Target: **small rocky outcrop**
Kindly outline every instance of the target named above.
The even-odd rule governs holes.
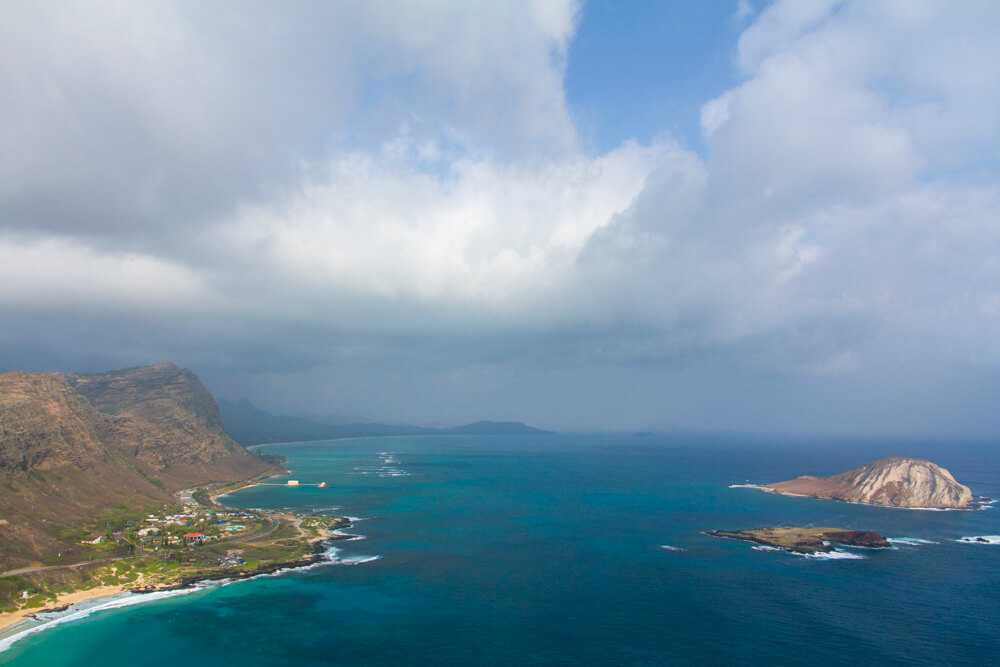
[[[926,460],[902,457],[888,457],[853,470],[829,477],[802,476],[793,480],[766,485],[762,487],[785,495],[812,497],[883,506],[917,508],[939,508],[968,509],[973,501],[973,494],[969,488],[957,482],[948,470]]]
[[[834,550],[833,543],[849,546],[871,548],[888,548],[892,545],[883,537],[875,531],[847,530],[836,528],[798,527],[768,527],[755,529],[745,529],[732,531],[724,530],[707,531],[709,535],[742,540],[804,554],[827,553]]]

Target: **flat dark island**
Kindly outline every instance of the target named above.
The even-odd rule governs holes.
[[[848,530],[836,528],[810,527],[766,527],[764,528],[736,530],[732,531],[722,530],[707,531],[709,535],[743,540],[805,554],[826,553],[834,550],[833,544],[873,548],[886,548],[891,547],[890,543],[875,531]]]

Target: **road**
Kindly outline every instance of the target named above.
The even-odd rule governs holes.
[[[267,517],[271,523],[270,527],[259,533],[251,537],[241,539],[240,542],[246,542],[257,541],[270,535],[279,527],[280,523],[277,518],[268,515]],[[231,539],[235,539],[235,536],[224,541],[230,541]]]
[[[50,565],[22,568],[6,571],[0,574],[1,577],[22,575],[45,570],[67,568],[73,568],[98,563],[109,562],[115,560],[120,560],[120,558],[105,558],[71,564],[59,565]]]

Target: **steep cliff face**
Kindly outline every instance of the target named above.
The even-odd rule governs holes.
[[[920,508],[968,508],[973,499],[971,489],[957,482],[949,471],[929,461],[902,457],[888,457],[853,470],[826,478],[805,476],[793,480],[767,485],[771,489],[781,494],[823,498],[885,506]]]
[[[44,555],[81,549],[78,543],[68,542],[64,533],[96,518],[101,511],[114,507],[143,508],[173,501],[172,491],[212,482],[247,478],[269,469],[268,464],[251,456],[226,435],[216,403],[194,374],[168,363],[153,367],[84,376],[12,372],[0,375],[0,520],[0,571],[37,560]]]
[[[63,379],[49,375],[14,372],[0,375],[0,476],[9,477],[17,473],[49,469],[63,465],[89,467],[106,456],[106,448],[98,433],[104,419],[92,406]]]
[[[154,366],[117,371],[96,375],[62,375],[66,380],[98,410],[111,418],[103,424],[102,438],[135,458],[138,467],[162,480],[173,490],[211,481],[219,481],[254,475],[267,467],[234,442],[226,433],[217,404],[194,373],[169,363]]]

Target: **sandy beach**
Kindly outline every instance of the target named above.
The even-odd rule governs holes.
[[[57,607],[68,604],[73,605],[92,600],[118,595],[135,586],[135,582],[126,586],[122,585],[106,586],[101,586],[85,590],[81,590],[59,595],[56,602],[50,602],[46,608]],[[0,614],[0,632],[23,621],[28,620],[31,614],[41,611],[41,609],[24,609]]]

